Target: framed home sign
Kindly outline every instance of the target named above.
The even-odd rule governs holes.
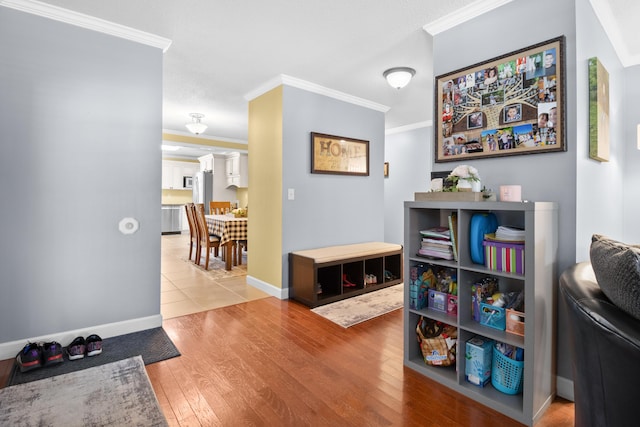
[[[311,173],[330,174],[354,175],[369,176],[369,141],[354,139],[312,132],[311,135]]]
[[[435,162],[442,162],[558,151],[566,151],[565,134],[565,93],[564,80],[565,70],[564,35],[502,56],[436,77],[435,153]]]

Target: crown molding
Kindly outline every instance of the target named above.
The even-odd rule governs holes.
[[[614,14],[608,1],[604,0],[590,0],[590,3],[595,14],[602,26],[620,61],[624,67],[626,67],[640,64],[640,55],[632,55],[629,53],[628,46],[625,39],[619,29],[614,18]]]
[[[409,131],[417,129],[425,128],[433,126],[433,120],[424,121],[402,126],[391,128],[385,130],[385,135],[391,135],[395,134]]]
[[[360,106],[385,113],[389,110],[388,106],[380,104],[361,98],[357,97],[335,90],[331,89],[306,81],[282,74],[281,74],[258,87],[244,96],[245,100],[250,101],[267,92],[281,85],[285,85],[301,89],[329,97]]]
[[[6,7],[65,23],[106,34],[129,40],[162,49],[164,54],[170,46],[172,41],[162,37],[128,27],[84,14],[48,4],[33,0],[0,0],[0,6]]]
[[[247,141],[245,140],[230,138],[213,136],[203,135],[201,134],[197,136],[191,133],[172,130],[170,129],[163,129],[162,132],[163,140],[178,142],[192,143],[200,145],[218,145],[222,144],[222,146],[234,148],[247,145]]]
[[[478,0],[463,8],[444,16],[423,26],[423,30],[433,36],[490,11],[511,2],[512,0]]]

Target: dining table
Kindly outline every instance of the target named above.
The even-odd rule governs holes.
[[[224,248],[225,252],[225,270],[232,270],[233,246],[236,241],[247,240],[248,221],[248,217],[236,217],[232,214],[226,214],[224,215],[205,215],[206,220],[209,233],[219,237],[220,239],[220,246]]]

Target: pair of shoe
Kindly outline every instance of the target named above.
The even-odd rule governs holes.
[[[25,372],[45,366],[48,366],[64,362],[62,347],[58,342],[53,341],[42,344],[34,343],[29,343],[17,354],[16,359],[21,372]]]
[[[351,282],[347,279],[347,275],[345,274],[343,274],[343,286],[346,287],[357,287],[357,285]]]
[[[91,334],[86,339],[83,337],[76,337],[67,348],[67,352],[69,360],[76,360],[84,358],[85,354],[89,357],[101,354],[102,352],[102,340],[97,334]]]
[[[377,284],[377,276],[373,274],[366,274],[365,277],[365,288],[367,285],[376,284]]]

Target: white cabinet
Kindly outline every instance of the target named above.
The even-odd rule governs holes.
[[[248,187],[248,155],[237,152],[227,155],[225,162],[225,174],[227,182],[227,186]]]
[[[527,425],[532,425],[539,419],[551,402],[555,394],[554,362],[555,356],[555,299],[557,279],[556,274],[558,238],[557,204],[549,202],[519,203],[512,202],[405,202],[405,217],[404,271],[405,283],[404,331],[404,365],[472,399]],[[505,394],[490,384],[480,387],[472,384],[465,379],[465,342],[477,335],[524,349],[522,392],[514,395]],[[493,270],[472,261],[471,246],[475,247],[470,225],[474,214],[485,214],[490,212],[496,215],[499,224],[516,226],[525,229],[524,258],[524,272],[520,274]],[[525,309],[524,336],[488,327],[474,321],[471,314],[473,285],[488,276],[497,278],[501,291],[520,291],[524,293]],[[443,313],[437,306],[424,308],[412,306],[412,281],[412,271],[417,272],[424,265],[448,268],[457,276],[457,305],[455,314]],[[458,337],[456,364],[448,367],[426,365],[416,335],[416,324],[421,316],[457,327]],[[427,258],[419,254],[423,239],[419,231],[438,226],[447,226],[449,216],[455,213],[458,219],[457,226],[458,259],[450,261]]]
[[[208,154],[197,158],[198,159],[200,163],[200,171],[209,171],[214,172],[214,165],[215,161],[214,156],[213,154]]]
[[[191,189],[185,187],[185,177],[192,177],[197,172],[198,168],[196,164],[191,162],[187,162],[167,160],[162,160],[162,189]]]

